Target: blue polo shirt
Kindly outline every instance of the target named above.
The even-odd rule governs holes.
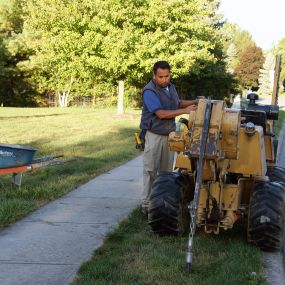
[[[146,106],[149,112],[154,113],[158,110],[163,109],[161,103],[159,99],[153,91],[149,90],[145,90],[143,93],[143,102]],[[165,88],[165,95],[169,97],[170,99],[170,95],[168,89],[168,88]]]

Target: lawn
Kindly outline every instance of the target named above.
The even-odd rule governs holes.
[[[236,225],[232,231],[222,232],[219,236],[207,235],[203,231],[198,231],[194,239],[193,266],[190,275],[184,271],[187,236],[177,237],[159,237],[151,233],[146,220],[140,213],[140,209],[136,209],[128,218],[121,222],[120,226],[107,237],[103,245],[94,254],[91,260],[83,264],[78,273],[78,277],[74,280],[73,285],[180,285],[188,284],[193,285],[247,285],[265,284],[262,272],[261,254],[257,248],[247,244],[245,226],[242,222]]]
[[[37,156],[64,154],[66,159],[75,159],[75,160],[62,165],[39,169],[31,173],[25,173],[23,179],[21,188],[17,188],[10,183],[10,176],[1,176],[0,201],[0,228],[15,221],[44,204],[61,196],[99,174],[120,164],[139,154],[134,145],[133,133],[137,131],[140,117],[140,111],[131,111],[122,116],[118,116],[115,109],[108,110],[87,108],[0,108],[1,134],[1,143],[28,145],[37,148]]]

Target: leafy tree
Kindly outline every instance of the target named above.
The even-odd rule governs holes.
[[[227,56],[227,60],[228,70],[233,71],[237,66],[240,63],[239,60],[241,54],[246,48],[255,44],[250,33],[241,29],[238,25],[233,23],[228,22],[223,25],[223,28],[224,51],[225,52]]]
[[[111,85],[118,84],[123,88],[125,81],[128,85],[140,87],[151,75],[150,71],[153,64],[156,60],[167,59],[172,66],[172,73],[174,78],[186,78],[191,74],[202,78],[208,74],[206,70],[218,65],[221,72],[223,64],[218,64],[222,60],[219,24],[219,18],[216,14],[219,2],[215,0],[195,0],[191,1],[179,0],[164,1],[160,0],[99,0],[95,1],[87,0],[78,1],[72,0],[27,0],[26,14],[23,34],[26,36],[26,41],[33,51],[33,55],[21,65],[22,70],[33,70],[33,81],[37,83],[39,91],[50,90],[60,95],[61,101],[65,106],[68,100],[64,100],[71,94],[78,95],[89,95],[95,93],[96,85],[104,82]]]
[[[270,52],[266,55],[265,63],[264,61],[263,67],[260,71],[259,80],[259,91],[260,95],[267,96],[271,95],[272,93],[272,89],[271,78],[270,78],[274,73],[274,69],[275,59],[274,55]]]
[[[226,60],[228,68],[228,71],[231,73],[233,73],[234,67],[238,64],[237,51],[236,47],[234,43],[231,43],[227,49],[226,52]]]
[[[95,69],[100,65],[96,62],[100,56],[99,52],[95,52],[94,49],[99,47],[101,39],[89,28],[98,26],[96,18],[96,2],[88,0],[83,1],[67,0],[41,0],[37,1],[31,0],[27,0],[26,13],[23,35],[28,45],[34,51],[27,61],[23,61],[20,66],[22,70],[29,71],[33,73],[31,80],[37,84],[37,89],[40,93],[47,90],[57,94],[60,106],[67,106],[71,95],[90,95],[96,81],[96,76],[98,79],[101,71]]]
[[[105,60],[103,62],[107,77],[115,83],[119,81],[122,89],[125,81],[130,82],[136,85],[146,81],[146,75],[150,75],[150,71],[154,61],[161,59],[167,59],[170,63],[172,67],[172,74],[174,78],[193,72],[199,73],[202,66],[198,63],[198,59],[205,58],[205,63],[215,61],[214,55],[208,50],[215,47],[216,40],[215,38],[216,34],[212,24],[207,18],[210,12],[209,7],[203,6],[207,1],[163,1],[159,0],[145,1],[125,1],[109,0],[102,2],[103,6],[101,12],[98,16],[104,23],[104,28],[101,32],[104,36],[104,41],[102,47]]]
[[[0,29],[1,31],[10,32],[20,33],[22,31],[23,23],[23,7],[25,4],[25,0],[0,0]]]
[[[262,51],[263,50],[255,45],[247,47],[240,55],[239,58],[239,63],[234,72],[235,73],[243,88],[251,89],[252,88],[257,88],[258,86],[259,71],[261,68],[264,62],[264,57]]]
[[[275,53],[278,54],[280,54],[282,58],[281,59],[281,67],[280,80],[282,83],[281,90],[284,90],[285,84],[285,38],[284,38],[282,39],[281,39],[277,46]]]
[[[31,106],[35,105],[34,96],[35,95],[31,87],[25,80],[25,75],[17,68],[17,64],[25,55],[25,53],[22,54],[18,46],[12,38],[3,36],[0,36],[0,101],[1,105],[8,106],[25,106],[29,105]],[[12,51],[15,50],[15,53]]]
[[[26,81],[27,74],[23,73],[17,66],[18,62],[22,61],[28,57],[28,52],[25,43],[18,39],[19,36],[22,30],[23,20],[23,7],[26,1],[22,0],[0,0],[0,88],[0,102],[6,106],[20,106],[35,105],[34,91],[30,85]]]
[[[239,56],[241,52],[243,52],[247,47],[252,45],[255,44],[250,33],[247,31],[243,30],[236,24],[229,22],[228,22],[223,25],[223,34],[225,41],[225,48],[227,49],[232,43],[234,44],[237,51],[237,55]]]

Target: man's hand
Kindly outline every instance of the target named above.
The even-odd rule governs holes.
[[[191,106],[186,106],[188,107],[184,108],[186,114],[189,114],[191,110],[192,111],[196,111],[197,107],[197,105],[189,105]]]

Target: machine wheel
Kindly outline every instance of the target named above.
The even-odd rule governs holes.
[[[190,176],[174,172],[163,172],[159,174],[154,182],[151,192],[149,204],[148,222],[151,227],[153,232],[160,235],[176,235],[185,232],[189,226],[189,213],[187,207],[188,203],[193,199],[193,190],[194,188]]]
[[[268,167],[266,175],[269,177],[270,181],[275,182],[281,182],[285,183],[285,169],[281,167],[275,166],[271,167]]]
[[[276,182],[263,182],[255,185],[252,192],[249,206],[248,223],[248,241],[258,246],[261,250],[268,251],[277,251],[281,249],[283,238],[284,215],[285,207],[285,188],[284,184]]]

